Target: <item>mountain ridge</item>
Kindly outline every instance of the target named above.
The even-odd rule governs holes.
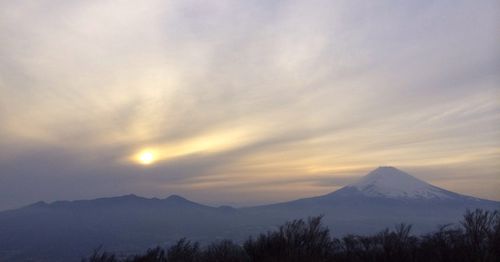
[[[380,166],[359,179],[355,182],[347,185],[329,193],[322,195],[309,197],[283,202],[243,207],[235,207],[228,205],[221,205],[226,208],[241,209],[258,207],[262,206],[273,205],[307,199],[312,199],[322,197],[342,195],[345,197],[345,192],[361,194],[368,197],[407,198],[414,198],[419,200],[432,199],[450,200],[454,198],[464,198],[475,201],[487,201],[500,203],[499,201],[469,196],[444,189],[433,185],[415,177],[392,166]],[[63,204],[78,203],[92,201],[123,201],[127,200],[144,201],[150,200],[159,201],[166,201],[180,203],[192,204],[209,207],[217,208],[222,206],[213,206],[204,204],[190,200],[182,196],[176,194],[172,194],[162,199],[154,197],[149,198],[136,195],[137,194],[125,194],[116,196],[77,200],[60,200],[51,202],[39,201],[20,208],[26,208],[38,206],[50,206],[56,204]],[[408,194],[416,192],[409,192],[407,187],[406,192],[395,188],[395,183],[391,183],[388,189],[397,190],[397,192],[381,192],[373,189],[380,189],[375,187],[380,185],[380,179],[386,183],[390,179],[400,178],[403,177],[408,181],[416,183],[416,186],[422,187],[433,192],[426,195],[421,192],[417,192],[417,194]],[[415,191],[415,188],[411,188],[410,191]],[[387,190],[387,186],[382,188]],[[409,184],[403,184],[405,187]]]
[[[39,201],[20,208],[41,207],[87,203],[92,201],[97,202],[103,202],[146,201],[153,201],[166,202],[213,208],[238,209],[258,208],[258,207],[279,205],[285,203],[301,201],[312,199],[338,197],[356,196],[375,197],[407,200],[437,200],[448,201],[452,200],[471,201],[484,201],[500,203],[500,201],[480,198],[462,194],[447,190],[433,185],[391,166],[380,166],[354,182],[329,193],[322,195],[303,198],[282,202],[252,206],[240,207],[234,207],[229,205],[215,206],[207,205],[193,201],[176,194],[172,194],[164,198],[160,198],[152,197],[150,198],[139,196],[135,194],[128,194],[116,196],[77,200],[60,200],[51,202]],[[400,183],[392,183],[395,178]],[[406,187],[404,191],[397,187]],[[413,185],[408,184],[413,182]],[[8,211],[6,210],[0,212]]]

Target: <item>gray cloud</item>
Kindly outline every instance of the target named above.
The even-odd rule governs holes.
[[[213,203],[259,203],[322,193],[351,181],[373,167],[389,164],[408,168],[416,175],[450,189],[499,200],[497,189],[477,190],[482,184],[498,185],[498,165],[500,140],[499,37],[497,33],[500,5],[495,1],[441,1],[437,2],[357,1],[219,1],[212,3],[201,1],[153,1],[148,3],[103,1],[2,1],[0,8],[0,210],[39,200],[86,198],[133,192],[153,196],[179,193]],[[159,147],[164,154],[184,153],[163,159],[153,166],[145,168],[129,161],[131,156],[145,147]]]

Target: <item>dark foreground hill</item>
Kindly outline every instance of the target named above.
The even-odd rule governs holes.
[[[350,235],[339,238],[332,238],[328,229],[321,224],[321,217],[310,218],[306,221],[302,220],[295,220],[284,224],[277,229],[246,240],[243,245],[239,245],[229,240],[218,241],[201,248],[198,243],[182,239],[175,244],[165,249],[161,247],[150,249],[145,253],[122,258],[118,255],[98,250],[82,262],[239,262],[472,262],[496,262],[500,260],[500,215],[496,212],[491,212],[478,209],[473,211],[466,211],[463,218],[457,226],[444,226],[434,232],[420,236],[416,236],[411,233],[411,225],[399,224],[392,230],[387,229],[373,235]]]
[[[136,253],[156,245],[170,245],[180,238],[185,237],[203,244],[220,239],[230,239],[240,243],[250,235],[254,235],[274,228],[285,221],[324,214],[324,222],[337,237],[348,233],[369,234],[401,222],[412,224],[415,232],[419,234],[434,230],[440,225],[458,222],[465,210],[479,208],[486,210],[500,209],[500,203],[457,194],[428,184],[394,168],[383,167],[375,170],[357,182],[327,195],[270,205],[245,208],[213,207],[195,203],[178,196],[173,196],[163,199],[154,198],[150,199],[132,195],[91,200],[71,201],[60,201],[49,204],[41,202],[19,209],[0,212],[0,261],[73,261],[77,261],[96,247],[102,245],[106,250],[122,253]]]

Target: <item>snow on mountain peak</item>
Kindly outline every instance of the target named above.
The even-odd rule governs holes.
[[[367,196],[379,197],[400,198],[425,199],[448,199],[453,197],[447,191],[429,184],[402,171],[393,167],[379,167],[355,183],[349,186],[358,189],[363,194]]]

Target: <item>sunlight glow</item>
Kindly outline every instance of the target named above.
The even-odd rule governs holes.
[[[238,148],[250,143],[258,138],[257,131],[248,128],[246,129],[239,129],[227,131],[219,130],[182,140],[177,142],[161,144],[157,144],[151,147],[144,148],[139,151],[137,151],[128,157],[126,161],[129,161],[143,165],[149,165],[158,162],[166,161],[174,158],[183,157],[194,154],[212,154]]]
[[[139,163],[145,165],[149,165],[156,161],[154,153],[150,151],[144,151],[140,153],[139,152],[138,159]]]

